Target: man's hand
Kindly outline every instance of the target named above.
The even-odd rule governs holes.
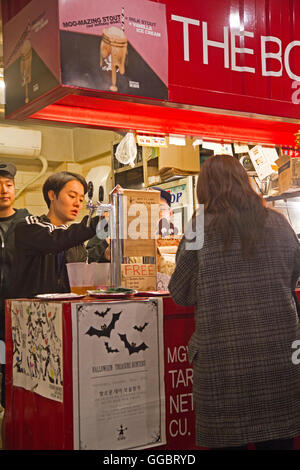
[[[105,249],[104,256],[106,260],[111,261],[111,257],[110,242],[110,238],[106,238],[106,242],[108,243],[108,247]]]

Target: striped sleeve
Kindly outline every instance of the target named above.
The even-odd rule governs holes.
[[[90,227],[86,227],[87,217],[86,217],[79,223],[75,223],[70,226],[64,225],[56,226],[46,221],[42,220],[38,217],[28,216],[16,226],[15,237],[16,248],[32,254],[42,253],[44,254],[51,253],[55,254],[78,245],[91,238],[95,235],[99,217],[94,217],[91,222]]]
[[[38,217],[30,215],[25,218],[25,220],[28,225],[35,224],[48,229],[50,233],[54,231],[56,229],[61,229],[65,230],[69,228],[68,225],[63,224],[63,225],[58,226],[54,225],[49,222],[43,220],[42,222]]]

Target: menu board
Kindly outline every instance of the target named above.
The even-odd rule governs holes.
[[[155,190],[151,191],[130,190],[124,190],[123,198],[123,225],[124,231],[123,236],[124,240],[123,247],[123,257],[143,257],[147,256],[156,257],[156,238],[158,233],[159,211],[160,192]]]
[[[165,100],[168,99],[168,44],[166,6],[152,1],[138,0],[123,1],[119,0],[90,0],[86,2],[79,0],[59,0],[59,20],[62,81],[64,85],[129,95],[142,96]]]

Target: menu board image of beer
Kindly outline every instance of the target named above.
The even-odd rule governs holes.
[[[62,81],[64,85],[125,94],[163,99],[168,99],[168,49],[165,5],[152,2],[148,0],[133,0],[126,2],[119,0],[90,0],[85,6],[81,0],[74,0],[70,2],[59,1],[59,19],[62,77]]]
[[[53,4],[43,4],[37,0],[33,0],[14,17],[4,25],[3,31],[4,67],[4,74],[6,86],[6,116],[21,108],[59,85],[60,80],[59,73],[59,58],[57,53],[58,47],[58,33],[54,34],[57,29],[57,11],[53,8]],[[49,41],[51,41],[51,47],[49,47]]]

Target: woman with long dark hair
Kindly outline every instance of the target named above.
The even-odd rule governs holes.
[[[189,360],[193,362],[194,374],[193,391],[196,415],[196,445],[217,449],[247,449],[248,443],[256,443],[256,449],[293,449],[293,437],[300,435],[300,367],[295,360],[295,348],[299,348],[300,332],[299,321],[292,293],[300,273],[300,247],[296,235],[283,215],[266,207],[262,198],[252,189],[246,172],[237,159],[226,155],[217,155],[207,159],[201,168],[197,186],[198,201],[204,208],[204,237],[203,246],[195,250],[186,235],[180,243],[177,254],[177,264],[169,285],[171,295],[176,303],[183,305],[195,305],[195,330],[189,342]]]

